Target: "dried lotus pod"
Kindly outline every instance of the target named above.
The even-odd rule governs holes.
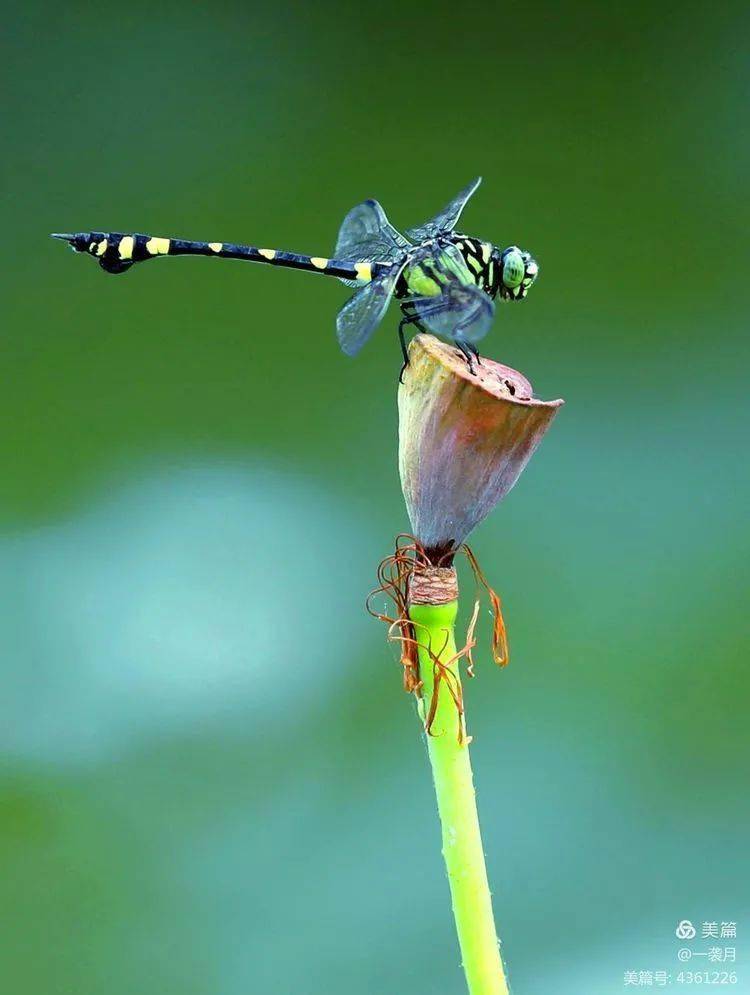
[[[521,373],[483,356],[472,374],[460,350],[429,335],[419,334],[410,343],[408,362],[398,394],[399,420],[399,464],[402,487],[412,530],[433,563],[450,564],[452,555],[472,531],[511,489],[564,401],[542,401],[534,398],[531,384]]]

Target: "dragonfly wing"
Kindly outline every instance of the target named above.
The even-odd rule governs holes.
[[[337,317],[337,334],[339,343],[343,352],[351,356],[356,355],[368,340],[382,319],[387,309],[403,266],[395,266],[390,272],[374,280],[357,291],[340,310]]]
[[[466,286],[476,286],[476,279],[469,269],[463,255],[455,245],[446,245],[440,249],[440,256],[443,266],[447,268],[451,274],[453,279]]]
[[[431,332],[445,338],[459,339],[473,344],[479,341],[485,336],[492,324],[495,311],[494,303],[487,295],[475,285],[466,285],[456,281],[449,284],[438,297],[417,297],[409,300],[420,320]]]
[[[363,260],[383,262],[397,262],[411,247],[409,241],[391,225],[381,205],[375,200],[369,199],[353,208],[346,216],[339,230],[335,253],[336,258],[351,260]]]
[[[481,183],[481,176],[473,180],[437,215],[429,221],[418,227],[407,229],[406,234],[414,243],[419,244],[432,238],[441,232],[452,231],[455,227],[466,204]]]

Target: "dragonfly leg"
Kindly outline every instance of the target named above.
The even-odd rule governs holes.
[[[406,368],[409,364],[409,358],[405,340],[404,329],[405,326],[411,323],[411,318],[405,317],[400,320],[398,331],[401,349],[404,362],[399,375],[399,382],[403,383],[402,378],[403,374]]]
[[[462,353],[467,363],[469,371],[473,376],[475,372],[473,363],[473,359],[476,354],[470,345],[464,340],[459,337],[454,338],[455,343]]]
[[[404,328],[409,325],[414,325],[421,331],[425,330],[417,315],[406,315],[400,320],[398,331],[401,349],[404,361],[399,374],[398,382],[403,384],[403,375],[409,363],[409,359],[408,352],[405,340]]]
[[[467,342],[466,344],[471,352],[478,365],[482,366],[480,355],[478,349],[474,343]]]

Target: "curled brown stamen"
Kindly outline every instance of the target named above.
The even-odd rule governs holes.
[[[458,738],[461,743],[465,736],[463,698],[460,679],[450,668],[458,661],[466,657],[466,674],[473,678],[475,665],[472,653],[476,645],[475,632],[479,616],[481,587],[489,598],[493,619],[492,641],[491,645],[493,658],[501,667],[508,663],[508,646],[500,599],[485,577],[472,550],[466,544],[445,554],[440,560],[452,559],[458,551],[465,555],[471,567],[476,587],[473,609],[467,628],[463,646],[448,660],[441,659],[448,640],[437,653],[429,643],[420,641],[415,623],[409,618],[410,586],[414,574],[438,566],[415,537],[404,533],[397,536],[393,553],[381,561],[377,571],[378,587],[369,594],[366,604],[368,612],[388,626],[387,639],[400,645],[400,663],[403,669],[403,686],[406,691],[422,698],[418,651],[423,648],[433,665],[434,688],[425,719],[425,729],[430,735],[437,708],[441,689],[444,684],[456,707],[458,719]],[[382,594],[392,603],[392,611],[380,612],[372,606],[373,599]]]

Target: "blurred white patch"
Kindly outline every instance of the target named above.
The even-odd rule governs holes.
[[[368,625],[364,611],[349,611],[349,600],[361,607],[369,578],[359,573],[367,540],[343,501],[301,477],[275,470],[224,464],[173,470],[135,483],[79,517],[53,527],[7,538],[0,542],[1,591],[4,605],[0,630],[5,659],[0,729],[0,745],[5,751],[46,760],[95,760],[156,735],[174,734],[206,720],[237,718],[246,723],[293,722],[329,690],[347,650]]]

